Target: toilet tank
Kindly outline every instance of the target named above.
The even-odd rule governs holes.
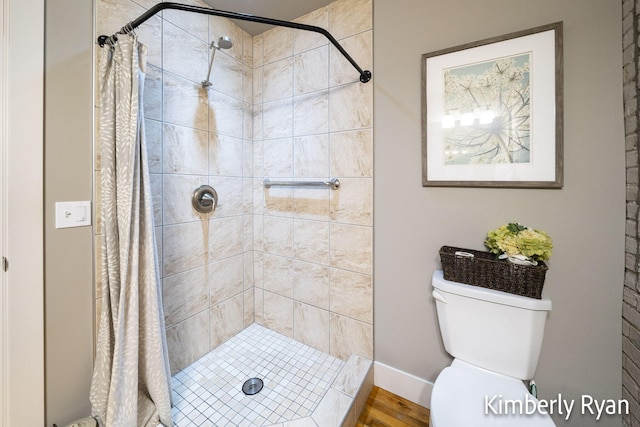
[[[444,280],[442,270],[437,270],[432,277],[433,291],[441,333],[446,351],[454,357],[487,370],[524,380],[533,378],[537,366],[543,340],[546,317],[552,306],[551,301],[543,294],[540,300],[475,286]]]

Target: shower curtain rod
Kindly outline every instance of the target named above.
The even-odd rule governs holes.
[[[159,12],[165,9],[172,9],[204,14],[211,15],[220,16],[228,18],[280,26],[309,31],[320,33],[328,39],[356,69],[360,74],[360,82],[365,83],[370,80],[372,75],[370,71],[362,69],[330,33],[326,30],[320,27],[298,23],[263,17],[237,12],[231,12],[170,2],[161,2],[150,8],[143,14],[123,27],[120,31],[111,36],[102,35],[97,38],[98,44],[102,47],[109,42],[111,44],[117,41],[117,34],[127,34],[132,32],[136,28]]]

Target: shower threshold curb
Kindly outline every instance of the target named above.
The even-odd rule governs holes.
[[[373,385],[373,364],[371,360],[357,355],[351,355],[326,393],[310,416],[267,426],[268,427],[351,427],[355,426],[359,414],[363,409]]]

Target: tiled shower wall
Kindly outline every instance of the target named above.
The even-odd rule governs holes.
[[[358,73],[326,38],[318,34],[279,27],[254,37],[254,138],[255,312],[256,322],[342,359],[353,353],[373,359],[372,268],[372,238],[373,150],[372,125],[373,109],[372,94],[373,82],[361,84]],[[345,48],[364,69],[372,69],[372,0],[340,0],[296,20],[327,29]],[[325,180],[337,177],[342,184],[339,190],[308,188],[262,187],[263,178],[283,180]]]
[[[623,0],[623,53],[624,103],[626,142],[626,177],[627,194],[626,198],[627,208],[625,254],[626,257],[622,317],[623,330],[622,345],[622,370],[622,397],[630,402],[629,414],[623,416],[623,426],[640,426],[640,283],[639,279],[640,267],[639,249],[640,241],[639,216],[640,194],[638,190],[640,168],[639,153],[640,119],[638,74],[640,70],[640,47],[638,43],[640,36],[639,28],[640,0]]]
[[[149,54],[147,62],[144,97],[145,122],[154,206],[154,219],[159,255],[167,335],[172,372],[177,372],[253,322],[252,239],[243,239],[252,232],[250,205],[243,198],[244,175],[250,176],[252,163],[251,118],[252,37],[226,19],[178,11],[166,10],[137,29],[140,41],[148,45]],[[125,23],[142,14],[153,2],[122,0],[98,0],[97,5],[97,33],[110,35]],[[191,208],[191,193],[203,183],[217,188],[219,205],[214,214],[200,214]],[[200,83],[207,78],[211,42],[221,36],[230,36],[234,44],[232,49],[217,51],[211,78],[213,85],[207,92]],[[207,6],[194,0],[191,5]],[[252,180],[246,179],[249,190]]]
[[[344,359],[354,352],[372,359],[372,83],[359,84],[357,72],[319,35],[277,27],[253,38],[227,19],[167,9],[142,25],[136,32],[149,49],[144,98],[145,119],[165,311],[172,372],[177,372],[254,321]],[[371,0],[340,0],[299,20],[329,29],[364,68],[371,67]],[[96,34],[111,34],[155,4],[155,0],[96,0]],[[326,189],[262,189],[262,177],[340,179],[344,186],[337,192]],[[219,206],[214,214],[200,215],[191,208],[190,195],[201,183],[213,186],[219,194]],[[221,36],[231,36],[234,47],[217,51],[208,92],[200,84],[206,77],[211,52],[207,45]],[[101,225],[96,221],[96,311],[99,316],[101,301],[99,270]],[[99,148],[96,144],[96,183],[100,172]],[[209,7],[198,0],[183,3]],[[96,99],[96,119],[100,115]]]

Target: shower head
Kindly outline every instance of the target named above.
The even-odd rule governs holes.
[[[218,43],[212,41],[209,48],[212,49],[208,72],[207,79],[201,82],[202,86],[206,89],[212,86],[212,84],[209,80],[215,56],[216,50],[225,49],[230,49],[233,45],[231,38],[227,36],[223,36],[219,38]]]
[[[217,45],[213,41],[211,44],[211,48],[224,49],[230,49],[233,45],[233,43],[230,37],[226,36],[223,36],[219,38]]]

